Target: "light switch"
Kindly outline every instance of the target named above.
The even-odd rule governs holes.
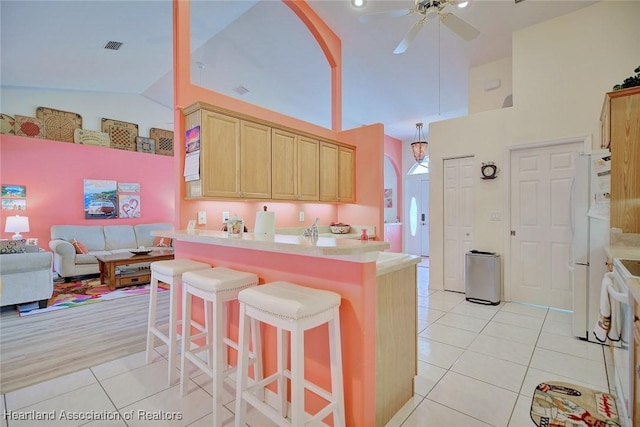
[[[491,215],[491,221],[500,221],[501,218],[500,213],[501,212],[492,212]]]
[[[206,211],[199,211],[198,214],[198,224],[202,225],[205,224],[206,224]]]
[[[305,220],[305,215],[304,211],[300,211],[299,214],[299,221],[302,222]]]

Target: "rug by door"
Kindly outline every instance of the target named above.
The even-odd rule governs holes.
[[[537,385],[532,401],[530,416],[536,426],[541,427],[589,426],[604,427],[621,426],[614,397],[609,394],[588,388],[567,383],[559,382],[546,382]]]
[[[54,290],[47,307],[43,309],[38,309],[38,302],[27,304],[18,305],[18,312],[21,317],[30,315],[44,313],[84,305],[131,296],[144,295],[149,294],[150,284],[118,288],[112,292],[106,285],[102,285],[99,279],[80,280],[66,283],[54,283]],[[161,283],[159,285],[159,291],[165,291],[169,289],[168,285]]]

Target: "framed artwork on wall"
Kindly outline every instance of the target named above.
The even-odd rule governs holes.
[[[26,198],[26,186],[20,185],[1,185],[1,198]]]
[[[2,198],[2,211],[22,211],[26,210],[26,199],[10,198]]]
[[[84,209],[85,219],[94,219],[117,218],[118,215],[116,191],[116,181],[110,180],[106,180],[84,179]]]
[[[119,215],[120,218],[138,218],[141,216],[140,205],[140,194],[134,194],[124,195],[120,194],[118,197]]]
[[[140,184],[138,183],[134,183],[118,182],[117,187],[118,185],[117,191],[120,193],[139,193],[140,191]]]

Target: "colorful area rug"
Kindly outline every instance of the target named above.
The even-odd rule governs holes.
[[[30,315],[44,313],[74,307],[132,296],[143,295],[149,294],[150,284],[118,288],[111,292],[107,286],[101,284],[99,279],[89,279],[65,283],[54,283],[54,290],[46,308],[42,309],[38,309],[38,303],[24,304],[18,306],[18,312],[21,317]],[[159,287],[159,291],[165,291],[169,289],[168,285],[160,283]]]
[[[538,385],[535,390],[530,413],[531,418],[537,427],[584,426],[611,427],[621,425],[614,397],[609,394],[588,388],[561,382],[546,382]]]

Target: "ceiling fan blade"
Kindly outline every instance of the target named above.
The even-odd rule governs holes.
[[[415,8],[410,8],[408,9],[401,9],[393,10],[382,12],[374,13],[366,15],[362,15],[358,18],[361,23],[365,23],[378,20],[383,18],[394,17],[406,16],[415,13]]]
[[[411,43],[416,37],[423,27],[426,22],[426,16],[414,24],[401,41],[393,52],[395,54],[401,54],[405,52],[408,48]]]
[[[470,41],[476,38],[480,33],[477,29],[452,13],[443,13],[441,16],[441,22],[445,25],[451,30],[457,34],[466,41]]]

